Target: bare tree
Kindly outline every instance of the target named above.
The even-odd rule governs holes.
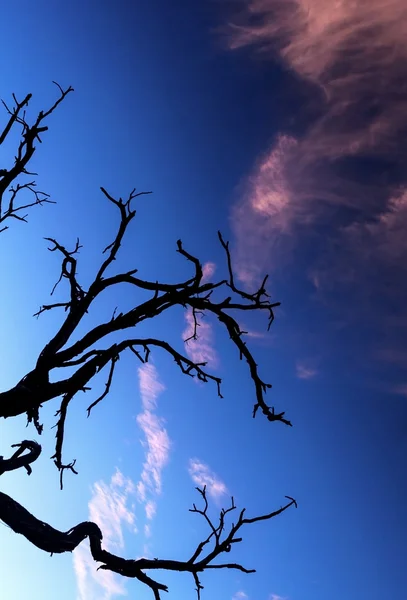
[[[77,276],[78,252],[81,247],[78,239],[72,250],[53,238],[48,238],[50,251],[60,253],[61,270],[52,294],[59,283],[65,282],[67,287],[67,301],[45,304],[39,309],[37,316],[52,309],[64,309],[60,327],[38,355],[34,368],[10,389],[0,393],[0,417],[8,418],[24,414],[41,435],[40,410],[45,402],[60,399],[57,413],[55,453],[52,457],[60,474],[60,485],[62,490],[64,471],[75,472],[75,461],[65,461],[63,457],[64,430],[70,404],[78,392],[90,391],[89,383],[101,370],[106,369],[107,375],[104,392],[89,403],[88,413],[109,394],[117,361],[122,353],[131,352],[137,361],[147,362],[151,352],[162,351],[170,355],[183,374],[216,385],[217,395],[221,397],[221,379],[210,372],[205,363],[195,362],[164,339],[137,336],[137,325],[177,307],[192,311],[194,325],[192,339],[198,339],[199,320],[207,313],[214,315],[227,333],[241,360],[246,363],[253,385],[254,397],[253,418],[260,411],[269,421],[292,425],[283,413],[276,411],[265,402],[265,392],[272,386],[261,379],[255,360],[245,340],[245,332],[239,327],[239,316],[247,312],[264,312],[269,329],[274,319],[273,309],[280,304],[272,301],[266,291],[266,276],[258,290],[251,293],[239,288],[235,280],[229,245],[219,232],[219,241],[224,250],[228,277],[214,282],[204,281],[201,261],[185,249],[180,239],[176,244],[176,251],[191,264],[191,277],[181,282],[162,282],[138,278],[136,269],[117,273],[113,268],[124,237],[136,213],[134,206],[136,199],[149,192],[132,191],[126,199],[117,198],[101,187],[102,193],[118,216],[118,225],[111,242],[107,245],[89,286],[85,288]],[[167,587],[147,574],[157,569],[192,573],[199,599],[202,587],[199,577],[203,571],[211,569],[235,569],[248,573],[255,571],[235,562],[216,562],[219,556],[231,552],[234,544],[242,541],[241,533],[244,526],[273,518],[297,503],[289,496],[284,506],[267,514],[246,518],[244,509],[239,511],[234,523],[228,522],[229,514],[237,510],[232,497],[230,507],[221,510],[216,522],[209,516],[206,489],[197,488],[201,501],[200,507],[194,505],[191,511],[201,516],[207,523],[209,534],[183,561],[167,559],[125,559],[103,550],[103,533],[94,522],[82,522],[63,533],[37,518],[7,494],[0,492],[0,519],[40,549],[52,553],[72,552],[87,537],[93,557],[101,569],[109,570],[140,581],[150,587],[156,600]],[[43,122],[58,106],[72,89],[58,87],[60,95],[50,109],[39,114],[33,125],[29,125],[23,110],[31,99],[29,94],[21,103],[14,97],[15,108],[7,108],[9,120],[0,137],[2,144],[15,124],[22,126],[22,136],[12,168],[0,170],[0,223],[13,217],[24,221],[21,211],[37,204],[50,201],[47,195],[34,190],[35,183],[17,184],[11,188],[7,208],[2,208],[3,196],[10,185],[20,175],[28,175],[27,165],[35,150],[34,143],[46,129]],[[89,328],[75,343],[71,340],[84,316],[91,311],[95,300],[107,290],[122,284],[131,286],[145,293],[145,299],[125,312],[115,311],[110,320]],[[31,464],[41,455],[41,446],[35,441],[26,440],[14,445],[17,449],[9,459],[0,458],[0,474],[24,467],[31,474]],[[35,194],[32,202],[17,205],[16,197],[23,189]],[[114,332],[119,340],[110,344],[107,337]]]

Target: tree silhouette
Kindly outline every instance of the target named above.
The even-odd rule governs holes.
[[[101,191],[116,213],[119,222],[114,237],[104,250],[91,284],[86,289],[77,277],[79,239],[71,250],[55,239],[48,238],[50,251],[61,256],[61,272],[52,292],[63,281],[68,289],[66,301],[42,305],[37,314],[54,309],[63,309],[60,327],[38,355],[34,368],[10,389],[0,393],[0,417],[8,418],[24,414],[40,435],[43,429],[40,419],[41,406],[46,402],[58,399],[55,452],[52,458],[60,474],[60,485],[62,490],[64,471],[75,472],[75,461],[68,462],[63,459],[64,430],[70,404],[78,392],[88,390],[92,378],[104,368],[107,372],[105,391],[89,403],[88,413],[109,394],[117,361],[123,352],[131,352],[138,361],[146,364],[151,352],[162,351],[170,355],[182,373],[206,383],[212,382],[221,398],[221,379],[211,373],[204,362],[195,362],[164,340],[151,337],[136,337],[139,324],[179,306],[192,312],[194,326],[191,338],[198,340],[199,319],[208,312],[216,317],[249,370],[254,392],[253,418],[259,411],[269,420],[291,425],[284,415],[266,404],[265,393],[272,386],[261,379],[256,362],[245,340],[245,333],[239,326],[239,316],[247,311],[264,312],[270,329],[274,318],[273,309],[280,303],[272,303],[265,287],[267,276],[255,292],[249,293],[236,285],[229,245],[219,232],[219,241],[224,250],[229,278],[213,282],[204,281],[201,261],[184,248],[181,239],[176,242],[176,251],[191,264],[191,277],[178,283],[139,279],[136,269],[117,273],[113,268],[124,237],[136,213],[134,206],[137,198],[149,192],[131,191],[127,199],[117,198],[102,187]],[[85,522],[73,526],[69,531],[61,532],[37,518],[7,494],[0,492],[0,519],[15,532],[21,534],[35,546],[52,554],[72,551],[87,537],[92,555],[99,568],[112,571],[126,577],[135,578],[150,587],[156,600],[168,587],[149,576],[157,569],[192,573],[199,599],[202,587],[199,577],[207,569],[237,569],[246,573],[255,571],[233,562],[217,562],[218,557],[232,551],[234,544],[242,541],[241,534],[244,526],[273,518],[297,503],[289,496],[284,506],[267,514],[253,517],[245,517],[245,509],[238,511],[234,523],[229,523],[229,515],[237,510],[232,497],[230,507],[221,510],[216,523],[209,516],[206,489],[197,488],[202,503],[190,509],[206,521],[210,533],[183,561],[167,559],[124,559],[103,549],[103,533],[95,523]],[[22,176],[33,175],[27,168],[42,134],[48,129],[44,123],[71,91],[57,85],[59,97],[48,110],[40,112],[32,125],[27,122],[25,110],[31,98],[30,93],[20,103],[13,94],[13,108],[4,103],[9,119],[0,137],[1,145],[17,125],[22,129],[13,166],[0,170],[0,221],[3,233],[13,218],[22,221],[26,220],[25,210],[51,201],[46,193],[36,191],[35,182],[21,183],[15,181]],[[115,312],[109,320],[90,328],[75,342],[70,342],[84,316],[91,311],[95,300],[107,290],[120,284],[126,284],[147,293],[147,299],[124,312]],[[12,446],[17,448],[11,458],[0,457],[0,474],[23,467],[31,475],[32,464],[41,455],[41,447],[36,441],[26,440]],[[111,333],[119,334],[120,341],[109,343]],[[18,201],[25,192],[33,196],[29,201]],[[67,368],[71,375],[64,377]]]

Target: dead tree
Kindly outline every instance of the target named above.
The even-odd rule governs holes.
[[[118,359],[124,352],[131,352],[137,361],[147,362],[151,352],[161,351],[169,354],[183,374],[197,378],[202,382],[213,382],[221,399],[221,379],[209,371],[206,364],[195,362],[164,339],[137,336],[137,326],[177,307],[192,311],[194,323],[193,339],[197,339],[201,315],[212,314],[226,331],[241,360],[246,363],[253,385],[254,404],[252,415],[262,413],[268,421],[292,425],[283,413],[276,411],[265,402],[265,392],[272,386],[261,379],[255,360],[245,340],[245,332],[239,327],[239,316],[249,311],[265,313],[269,329],[274,319],[273,309],[280,304],[272,301],[266,291],[266,276],[258,290],[251,293],[239,288],[235,279],[229,245],[219,232],[219,241],[224,250],[228,277],[214,282],[204,281],[201,261],[185,249],[180,239],[176,244],[176,251],[191,264],[191,276],[182,282],[162,282],[138,278],[136,269],[117,273],[113,268],[124,237],[136,213],[134,206],[136,199],[149,192],[132,191],[126,199],[116,198],[101,187],[102,193],[118,216],[118,226],[112,240],[106,247],[91,284],[86,289],[77,276],[79,239],[71,251],[55,238],[48,238],[50,251],[60,253],[61,271],[54,288],[63,281],[67,287],[67,299],[63,302],[44,304],[36,315],[55,309],[63,309],[60,327],[38,355],[34,368],[10,389],[0,393],[0,417],[7,419],[24,413],[40,435],[42,431],[40,414],[43,403],[58,400],[55,452],[52,457],[59,472],[61,489],[65,470],[75,472],[75,461],[66,462],[63,457],[64,430],[70,404],[78,393],[90,390],[90,383],[97,373],[106,368],[107,376],[104,392],[88,404],[88,413],[109,394]],[[40,520],[8,495],[0,491],[0,519],[39,548],[52,554],[72,551],[87,537],[93,559],[100,564],[98,568],[112,571],[126,577],[135,578],[150,587],[156,600],[167,587],[147,574],[156,569],[187,572],[193,576],[199,598],[202,587],[199,577],[205,570],[229,568],[249,573],[254,571],[232,561],[217,562],[218,557],[232,551],[234,544],[242,541],[241,532],[244,526],[275,517],[297,502],[288,495],[286,504],[277,510],[256,517],[246,517],[244,509],[240,511],[234,523],[226,524],[229,513],[237,510],[232,497],[230,507],[222,509],[216,522],[209,517],[206,490],[197,488],[202,504],[190,509],[204,518],[209,528],[209,534],[184,561],[165,559],[125,559],[103,550],[103,533],[95,523],[83,522],[62,533]],[[48,111],[40,113],[32,126],[28,124],[23,110],[30,100],[30,94],[20,103],[14,96],[15,108],[7,108],[9,120],[0,138],[1,144],[15,124],[22,126],[22,139],[12,168],[0,170],[0,222],[13,218],[25,220],[20,211],[37,204],[50,201],[47,195],[34,192],[34,184],[17,184],[12,188],[6,209],[2,209],[3,194],[19,175],[28,174],[27,165],[35,150],[34,143],[47,128],[42,124],[72,89],[63,90],[59,85],[60,97]],[[145,293],[145,300],[125,312],[115,312],[111,319],[88,329],[75,343],[71,340],[84,316],[91,311],[95,300],[108,289],[120,285],[132,286]],[[0,458],[0,474],[24,467],[29,475],[32,470],[31,464],[40,457],[41,447],[36,441],[26,440],[14,445],[17,449],[9,459]],[[34,200],[26,205],[16,204],[16,195],[25,188],[34,194]],[[108,344],[108,335],[117,334],[118,342]],[[63,376],[67,367],[70,375]]]

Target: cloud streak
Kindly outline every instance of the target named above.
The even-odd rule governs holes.
[[[203,274],[202,281],[206,282],[210,280],[214,274],[216,270],[216,266],[215,263],[211,262],[206,262],[203,266],[202,270]]]
[[[156,513],[156,504],[155,499],[162,491],[162,471],[168,462],[171,443],[162,419],[154,412],[157,407],[157,400],[159,396],[165,389],[164,385],[160,382],[157,371],[152,363],[145,363],[138,369],[139,383],[143,410],[137,417],[137,421],[145,437],[142,443],[145,449],[145,460],[139,482],[136,487],[138,500],[143,503],[147,520],[151,521]]]
[[[407,131],[406,107],[407,87],[403,82],[407,69],[407,47],[404,41],[407,34],[407,6],[403,0],[343,0],[332,5],[324,0],[251,0],[239,4],[246,9],[229,30],[230,48],[255,47],[271,57],[279,56],[282,63],[302,78],[313,83],[323,96],[319,116],[311,122],[305,134],[297,138],[281,134],[274,145],[260,160],[248,180],[243,200],[234,215],[235,225],[242,239],[246,219],[266,219],[261,230],[290,233],[295,224],[311,224],[327,215],[327,206],[338,205],[360,209],[364,216],[380,213],[394,194],[387,181],[356,182],[345,173],[345,159],[356,157],[385,157],[399,163],[404,162],[404,145],[400,145]]]
[[[232,600],[248,600],[249,597],[244,591],[240,590],[233,595]]]
[[[296,374],[297,378],[305,380],[309,380],[314,378],[318,375],[318,371],[317,369],[312,367],[311,365],[306,362],[302,361],[298,361],[296,365]]]
[[[89,512],[89,519],[97,523],[103,532],[103,541],[106,549],[113,552],[124,549],[124,543],[123,526],[135,530],[135,515],[133,509],[132,501],[135,497],[136,489],[132,480],[124,476],[117,468],[108,485],[103,481],[96,482],[93,486],[91,499],[88,504]],[[79,600],[98,597],[107,600],[116,595],[127,595],[123,579],[109,571],[97,571],[97,567],[86,544],[82,544],[73,552],[73,564],[77,583]]]
[[[225,484],[218,476],[208,465],[196,458],[194,458],[189,461],[188,471],[193,481],[196,485],[201,487],[205,486],[209,495],[217,501],[221,499],[225,495],[229,493]]]
[[[241,185],[239,198],[231,214],[237,243],[238,273],[241,280],[251,284],[265,270],[278,269],[289,256],[300,258],[294,251],[300,247],[310,248],[308,274],[318,293],[331,295],[336,302],[338,286],[356,296],[352,309],[363,320],[368,303],[375,314],[384,306],[378,299],[383,294],[393,307],[393,324],[407,328],[404,307],[407,301],[406,269],[407,261],[407,102],[407,44],[407,3],[403,0],[341,0],[337,2],[322,0],[242,0],[237,3],[240,9],[227,28],[227,40],[231,50],[251,50],[263,59],[279,60],[283,68],[291,72],[312,98],[313,116],[301,132],[279,133],[271,146],[258,159],[251,173]],[[385,324],[388,336],[398,337],[396,332],[386,316]],[[386,282],[378,294],[376,289],[379,281]]]

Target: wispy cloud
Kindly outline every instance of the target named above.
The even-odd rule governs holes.
[[[203,266],[203,281],[205,282],[211,279],[214,274],[216,270],[216,264],[212,262],[206,262]]]
[[[232,600],[248,600],[249,598],[249,597],[244,591],[240,590],[233,595]]]
[[[271,594],[269,597],[269,600],[287,600],[287,597],[283,597],[279,595],[275,594]]]
[[[152,363],[144,363],[143,366],[138,369],[139,383],[141,398],[144,410],[152,411],[156,409],[158,396],[165,390],[165,387],[159,380],[157,371]]]
[[[311,130],[308,137],[314,152],[310,159],[314,160],[316,155],[334,157],[349,153],[353,154],[383,144],[391,147],[400,125],[405,126],[404,104],[406,91],[394,94],[399,86],[399,77],[404,73],[407,50],[404,42],[407,31],[407,8],[404,0],[373,0],[369,2],[346,0],[333,4],[322,0],[246,0],[239,4],[245,8],[229,29],[229,43],[232,48],[252,46],[273,57],[279,56],[284,63],[301,77],[317,85],[324,91],[326,100],[324,114]],[[361,113],[362,107],[364,119],[357,120],[356,113]]]
[[[403,397],[407,398],[407,383],[403,383],[405,384],[400,384],[395,386],[392,388],[392,392],[397,395],[403,396]]]
[[[151,528],[150,524],[145,524],[144,529],[144,535],[146,539],[149,539],[151,536]]]
[[[117,469],[109,484],[102,481],[96,482],[92,488],[92,496],[89,502],[89,519],[98,524],[104,534],[103,543],[105,548],[110,551],[118,551],[124,549],[123,525],[135,531],[135,516],[132,503],[135,497],[136,489],[132,480],[126,477]],[[125,595],[126,591],[123,579],[109,571],[97,570],[97,566],[91,555],[87,544],[83,543],[73,552],[73,562],[77,583],[79,600],[85,600],[98,597],[108,600],[115,595]]]
[[[206,486],[208,494],[216,500],[218,500],[225,495],[229,493],[225,484],[211,468],[206,464],[198,459],[195,458],[190,460],[188,470],[191,477],[194,483],[201,487]]]
[[[154,501],[150,500],[147,503],[146,501],[145,508],[146,516],[148,520],[152,520],[154,517],[156,513],[156,504]]]
[[[400,86],[400,78],[404,77],[407,65],[407,48],[404,42],[407,32],[407,6],[404,0],[372,0],[368,2],[341,1],[333,6],[324,0],[249,0],[238,3],[244,8],[228,29],[230,48],[255,47],[273,59],[277,56],[296,74],[312,83],[323,92],[325,101],[321,106],[319,117],[313,120],[304,135],[297,139],[281,134],[273,146],[261,159],[249,180],[246,198],[235,216],[242,228],[244,218],[262,215],[267,219],[266,227],[286,233],[295,222],[312,222],[320,213],[321,204],[341,204],[374,210],[376,201],[389,199],[389,186],[386,180],[371,186],[352,183],[351,177],[339,176],[336,164],[339,159],[368,155],[392,157],[396,162],[405,161],[403,139],[407,130],[407,117],[404,109],[407,98],[407,89]]]
[[[296,366],[296,376],[300,379],[308,380],[311,379],[315,378],[318,374],[318,370],[314,367],[313,367],[305,361],[297,361]]]
[[[277,140],[274,147],[257,161],[257,165],[242,187],[241,198],[232,211],[232,223],[239,243],[236,249],[236,268],[238,277],[247,284],[251,284],[259,277],[271,255],[271,250],[279,241],[277,237],[269,234],[274,231],[286,236],[292,233],[292,227],[296,220],[300,206],[295,201],[295,197],[289,183],[289,161],[297,145],[297,141],[290,136],[280,135]]]
[[[148,520],[152,520],[156,512],[156,504],[154,498],[161,493],[162,485],[162,471],[168,462],[171,443],[162,419],[154,412],[157,406],[157,397],[166,389],[160,381],[155,366],[150,363],[145,363],[138,370],[140,388],[143,410],[137,417],[137,421],[146,438],[142,441],[146,454],[140,479],[136,487],[139,501],[144,503],[145,513]]]
[[[236,4],[239,10],[226,30],[230,49],[253,49],[261,59],[280,60],[313,99],[314,115],[300,133],[287,135],[283,130],[257,161],[250,175],[240,188],[241,193],[232,214],[237,243],[238,276],[249,284],[259,277],[261,271],[278,268],[297,247],[312,247],[309,275],[319,295],[329,294],[336,303],[338,285],[359,296],[352,306],[353,313],[363,320],[366,306],[382,314],[384,293],[394,307],[391,332],[388,318],[384,326],[389,337],[397,338],[397,326],[407,328],[403,313],[407,298],[406,272],[407,255],[407,87],[403,84],[407,71],[407,5],[405,0],[342,1],[333,3],[325,0],[242,0]],[[382,281],[380,294],[371,291]],[[361,302],[362,294],[369,294],[368,302]]]
[[[213,367],[217,365],[218,359],[216,351],[214,347],[214,336],[212,327],[205,319],[205,317],[201,315],[197,315],[198,322],[197,333],[197,339],[189,339],[194,333],[195,324],[192,310],[187,310],[185,313],[186,327],[182,334],[182,338],[189,341],[185,342],[186,352],[193,362],[198,363],[206,363]]]

